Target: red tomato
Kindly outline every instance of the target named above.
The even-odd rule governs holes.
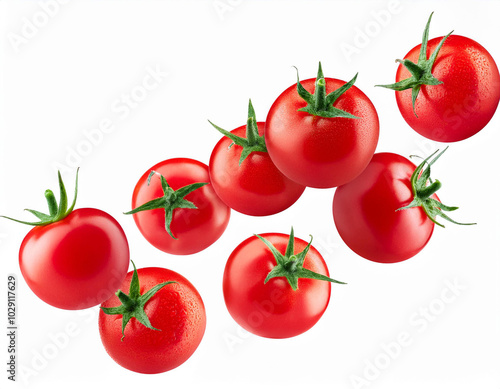
[[[463,140],[472,136],[485,127],[496,111],[500,98],[500,75],[495,61],[486,49],[474,40],[458,35],[450,35],[444,42],[429,72],[440,83],[436,85],[421,85],[414,108],[412,102],[412,88],[395,92],[398,107],[405,121],[417,132],[427,138],[442,142],[453,142]],[[438,37],[428,41],[425,59],[430,58],[444,37]],[[396,81],[401,82],[413,76],[402,63],[398,68],[396,75]],[[403,58],[417,64],[422,45],[416,46]],[[425,29],[428,35],[428,25]]]
[[[110,297],[121,283],[127,272],[129,260],[129,246],[123,230],[114,218],[101,210],[90,208],[74,209],[76,203],[78,190],[78,171],[77,169],[74,199],[69,207],[66,189],[59,172],[58,176],[60,193],[59,205],[52,190],[46,190],[45,195],[48,205],[49,213],[25,209],[41,220],[34,222],[22,221],[5,216],[1,217],[34,227],[25,237],[21,245],[19,255],[20,268],[24,278],[31,289],[40,299],[53,306],[64,309],[85,309],[96,305]]]
[[[333,103],[333,107],[353,115],[358,118],[342,117],[325,117],[298,110],[304,108],[308,105],[297,91],[296,83],[283,92],[272,105],[266,119],[265,138],[270,157],[279,170],[290,179],[303,185],[319,188],[335,187],[350,181],[360,174],[369,162],[377,146],[379,131],[379,120],[375,108],[367,96],[353,85]],[[337,79],[325,78],[327,95],[342,87],[346,82]],[[301,82],[304,88],[312,94],[317,89],[321,73],[317,80],[309,79]]]
[[[123,230],[116,220],[108,214],[100,210],[91,208],[81,208],[73,211],[62,220],[43,226],[34,227],[26,236],[21,245],[19,256],[21,272],[29,287],[37,296],[50,305],[65,309],[83,309],[94,306],[112,296],[126,275],[130,258],[127,240]]]
[[[500,99],[500,75],[495,62],[489,53],[478,43],[466,37],[455,35],[450,35],[445,42],[437,58],[432,71],[433,75],[443,83],[439,85],[423,85],[415,104],[416,117],[412,107],[411,89],[396,92],[396,98],[399,109],[403,117],[412,128],[424,137],[441,142],[453,142],[463,140],[475,134],[485,127],[495,112]],[[399,81],[412,76],[404,66],[400,65],[397,71],[396,80]],[[421,45],[417,45],[404,57],[415,62],[418,57]],[[427,51],[431,53],[439,43],[442,37],[429,40]]]
[[[322,279],[298,278],[295,291],[285,276],[279,276],[266,280],[270,272],[277,267],[277,260],[269,248],[257,236],[253,236],[240,243],[231,254],[226,265],[223,278],[223,290],[226,306],[233,319],[246,330],[259,336],[271,338],[286,338],[298,335],[306,331],[316,324],[326,310],[330,297],[331,286],[329,281],[338,282],[328,278],[328,270],[325,262],[320,253],[311,245],[307,252],[303,263],[303,268],[319,274]],[[278,233],[267,233],[260,236],[272,244],[279,253],[285,253],[289,244],[290,235]],[[291,252],[297,256],[308,246],[307,242],[292,236],[294,247]]]
[[[229,221],[230,213],[230,208],[221,201],[211,186],[207,165],[195,160],[184,158],[174,158],[159,163],[146,171],[135,186],[132,199],[132,205],[134,209],[152,200],[165,197],[160,175],[164,176],[169,187],[174,191],[191,184],[198,183],[209,183],[182,197],[189,203],[185,204],[186,208],[174,208],[170,225],[172,237],[166,229],[166,213],[164,208],[141,211],[133,214],[134,219],[143,236],[155,247],[167,253],[183,255],[199,252],[214,243],[223,233]],[[165,199],[166,204],[173,204],[175,195],[171,195],[170,199]],[[148,181],[151,171],[158,173],[152,176],[148,186]]]
[[[354,180],[336,189],[333,202],[333,214],[336,227],[343,241],[357,254],[372,261],[386,263],[400,262],[412,257],[423,249],[431,237],[435,224],[442,225],[436,221],[437,215],[456,224],[460,224],[449,218],[444,212],[456,210],[458,207],[450,207],[441,203],[435,192],[442,184],[437,180],[430,182],[430,167],[444,151],[429,162],[429,157],[417,167],[407,159],[399,155],[391,153],[376,153],[364,172]]]
[[[210,159],[209,167],[211,182],[217,194],[231,208],[242,213],[254,216],[264,216],[278,213],[286,209],[296,202],[305,189],[303,185],[296,183],[286,177],[279,171],[271,160],[263,143],[261,147],[263,151],[252,151],[241,161],[241,157],[244,147],[235,143],[226,136],[217,143],[212,152]],[[254,113],[251,122],[232,131],[231,134],[244,142],[248,137],[248,126],[254,126],[254,138],[262,138],[264,131],[264,122],[255,122]],[[249,112],[254,112],[250,102]]]
[[[421,207],[398,211],[396,210],[409,204],[413,199],[410,178],[416,167],[412,162],[402,156],[391,153],[377,153],[362,174],[351,182],[336,189],[333,202],[333,212],[335,224],[342,239],[357,254],[372,261],[388,263],[403,261],[418,254],[428,242],[433,232],[434,224],[427,216]]]
[[[135,317],[131,317],[122,332],[122,326],[123,314],[114,315],[110,314],[105,314],[103,309],[99,312],[99,331],[102,342],[106,350],[113,360],[123,367],[136,372],[151,374],[164,372],[175,368],[182,364],[192,355],[199,345],[203,337],[206,325],[206,317],[204,305],[201,297],[193,285],[185,278],[176,272],[162,268],[151,267],[137,270],[139,285],[137,293],[143,296],[152,289],[162,283],[173,282],[162,287],[140,307],[154,329],[148,328]],[[120,306],[120,300],[117,296],[113,296],[102,304],[100,308],[110,309]],[[120,290],[129,290],[134,272],[129,272],[121,286]],[[132,290],[129,296],[133,295]]]

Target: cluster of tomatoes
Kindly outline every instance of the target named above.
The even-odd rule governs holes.
[[[357,254],[372,261],[387,263],[403,261],[417,254],[429,241],[438,217],[456,223],[445,213],[457,208],[442,204],[436,194],[442,183],[431,179],[431,167],[444,151],[433,153],[416,166],[406,158],[393,153],[375,153],[379,134],[379,121],[375,107],[366,95],[354,85],[356,76],[348,82],[324,77],[320,63],[317,78],[300,81],[286,89],[274,102],[264,122],[258,122],[250,101],[246,124],[231,131],[212,125],[225,136],[214,147],[208,166],[193,159],[177,158],[163,161],[147,170],[137,183],[133,192],[131,213],[143,236],[158,249],[171,254],[186,255],[202,251],[218,239],[228,224],[231,209],[250,216],[273,215],[293,205],[306,188],[336,188],[333,201],[333,220],[343,241]],[[20,250],[20,268],[27,283],[34,293],[47,303],[62,309],[83,309],[100,304],[99,329],[104,348],[116,362],[128,369],[143,373],[159,373],[175,368],[188,359],[201,342],[205,330],[206,316],[202,298],[192,284],[180,274],[164,268],[137,268],[127,274],[130,260],[128,243],[124,231],[113,217],[97,208],[74,209],[78,187],[76,183],[74,201],[69,205],[65,187],[59,173],[60,200],[58,204],[52,191],[45,191],[50,213],[28,210],[41,221],[25,223],[35,226],[23,240]],[[318,321],[326,309],[330,298],[331,283],[343,283],[330,278],[324,258],[310,243],[295,237],[292,227],[290,234],[268,233],[250,237],[238,245],[229,256],[223,278],[223,293],[229,313],[245,329],[260,336],[272,338],[293,337],[306,331]],[[494,114],[500,98],[500,76],[494,60],[484,48],[469,38],[453,35],[428,40],[430,17],[421,44],[412,49],[400,63],[394,84],[382,86],[395,90],[399,110],[409,125],[423,136],[443,143],[466,139],[484,128]]]

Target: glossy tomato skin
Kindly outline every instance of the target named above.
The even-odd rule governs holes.
[[[278,213],[286,209],[296,202],[305,189],[303,185],[296,183],[285,176],[279,171],[271,160],[268,153],[262,152],[251,152],[240,165],[239,161],[242,150],[241,146],[234,144],[230,147],[232,141],[224,136],[215,146],[210,158],[209,167],[211,182],[218,196],[231,208],[239,212],[253,216],[265,216]],[[241,137],[245,137],[246,126],[242,126],[230,132]],[[264,134],[264,122],[257,123],[260,136]]]
[[[114,294],[127,273],[130,258],[128,242],[123,230],[116,220],[108,214],[100,210],[91,208],[81,208],[73,211],[64,219],[48,225],[34,227],[26,236],[22,242],[19,255],[20,267],[23,276],[31,290],[41,299],[54,307],[71,310],[88,308],[99,304]]]
[[[416,132],[429,139],[442,142],[456,142],[470,137],[478,132],[487,125],[495,112],[500,99],[500,75],[496,64],[494,60],[485,48],[473,40],[459,35],[452,35],[447,38],[440,51],[432,69],[432,75],[444,83],[437,85],[423,85],[417,98],[415,106],[416,117],[412,107],[411,89],[395,93],[398,107],[404,119]],[[410,77],[410,73],[404,66],[400,65],[397,71],[396,78],[397,82]],[[404,58],[417,63],[421,45],[417,45]],[[439,43],[442,37],[429,40],[427,50],[427,59]]]
[[[329,282],[300,278],[298,282],[298,289],[294,291],[284,276],[273,278],[264,284],[265,277],[276,266],[276,261],[267,246],[256,237],[252,236],[241,243],[231,254],[227,262],[223,277],[223,290],[225,302],[229,313],[238,324],[251,333],[268,338],[289,338],[300,334],[308,330],[316,324],[328,306],[331,290],[331,286]],[[320,253],[312,245],[304,262],[304,267],[315,272],[329,276],[326,264]],[[270,241],[280,253],[285,253],[289,235],[277,233],[259,234]],[[294,238],[295,246],[294,254],[300,253],[308,244],[299,238]]]
[[[160,283],[171,281],[177,282],[164,286],[145,304],[145,312],[149,319],[152,326],[160,331],[149,329],[132,317],[125,329],[123,342],[122,339],[122,315],[107,315],[101,310],[99,314],[99,331],[102,342],[109,355],[120,365],[125,368],[139,373],[152,374],[161,373],[175,368],[182,364],[192,355],[199,345],[203,337],[206,325],[206,314],[202,299],[195,287],[183,276],[173,271],[162,268],[152,267],[137,269],[141,295]],[[113,307],[122,305],[118,297],[114,296],[102,303],[101,307]],[[128,294],[133,272],[129,272],[119,289]]]
[[[165,229],[165,210],[157,209],[139,212],[133,215],[136,224],[144,237],[155,247],[170,254],[183,255],[191,254],[201,251],[215,242],[222,234],[226,228],[230,217],[230,208],[222,202],[215,192],[211,184],[207,165],[195,160],[186,158],[173,158],[156,164],[145,172],[136,185],[133,193],[132,204],[133,209],[153,199],[163,196],[161,181],[158,175],[152,177],[149,186],[147,183],[148,177],[152,170],[163,175],[170,186],[175,190],[190,184],[200,182],[207,182],[208,184],[188,194],[185,198],[196,205],[198,209],[174,209],[171,230],[177,239],[173,239]]]
[[[354,85],[337,99],[333,106],[359,117],[358,119],[338,118],[324,118],[297,110],[306,106],[306,102],[297,94],[296,83],[284,91],[273,104],[266,119],[265,138],[270,157],[279,170],[290,179],[303,185],[319,188],[335,187],[350,181],[360,174],[369,162],[377,145],[379,133],[379,120],[375,108],[367,96]],[[326,94],[341,87],[346,82],[336,79],[326,78]],[[301,82],[305,89],[311,93],[314,91],[315,79],[309,79]]]
[[[349,183],[336,189],[333,202],[333,213],[335,225],[343,241],[357,254],[372,261],[383,263],[391,263],[403,261],[412,257],[422,250],[428,242],[433,232],[434,224],[427,216],[421,207],[395,211],[399,208],[408,205],[413,199],[410,178],[416,166],[407,159],[397,154],[389,153],[377,153],[362,174]],[[437,200],[438,196],[432,195]]]

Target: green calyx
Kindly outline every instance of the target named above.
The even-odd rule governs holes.
[[[445,214],[444,212],[453,211],[459,208],[458,207],[452,206],[446,206],[439,201],[430,197],[440,189],[442,185],[439,180],[432,180],[430,177],[432,164],[434,164],[447,149],[448,147],[438,154],[439,150],[436,151],[425,159],[415,170],[410,178],[412,190],[414,198],[411,203],[396,210],[397,211],[403,210],[415,207],[422,207],[428,218],[438,226],[445,227],[445,226],[436,220],[438,216],[452,223],[460,225],[473,225],[477,223],[460,223],[455,221]],[[434,156],[433,160],[429,160]]]
[[[259,135],[255,112],[250,99],[249,99],[248,112],[248,117],[246,127],[246,138],[238,136],[216,125],[209,120],[209,123],[217,130],[232,141],[229,147],[231,147],[235,144],[242,147],[241,155],[239,161],[239,165],[253,152],[268,152],[265,143],[264,136]]]
[[[49,215],[32,209],[24,209],[41,220],[37,222],[28,222],[19,220],[5,216],[0,216],[1,217],[20,223],[32,226],[42,226],[57,222],[68,216],[74,209],[76,202],[78,190],[78,175],[79,167],[76,174],[75,192],[73,202],[68,209],[68,199],[66,191],[60,172],[58,170],[58,176],[60,195],[59,205],[52,190],[48,189],[45,192],[45,197],[48,203]]]
[[[133,261],[131,261],[134,268],[134,270],[129,289],[129,295],[126,294],[120,290],[115,293],[122,304],[121,306],[106,308],[101,306],[101,310],[106,314],[111,315],[122,315],[122,336],[121,341],[123,341],[125,328],[132,317],[136,318],[143,325],[150,329],[160,331],[160,330],[152,326],[149,319],[144,310],[145,305],[160,289],[169,284],[176,283],[175,281],[169,281],[161,283],[155,286],[142,295],[140,293],[140,289],[139,280],[136,267]]]
[[[424,30],[421,47],[417,64],[407,59],[403,60],[396,60],[408,69],[412,76],[411,77],[393,84],[383,85],[375,85],[397,91],[401,91],[412,88],[412,100],[413,110],[416,116],[418,117],[415,111],[415,103],[422,85],[438,85],[444,83],[432,75],[432,68],[439,52],[446,39],[454,32],[452,31],[442,38],[440,42],[431,55],[429,59],[427,59],[427,45],[429,37],[429,28],[433,13],[431,14]]]
[[[157,209],[164,209],[165,213],[165,228],[168,233],[173,239],[177,239],[173,234],[170,227],[172,220],[174,210],[178,208],[197,209],[197,206],[192,202],[184,198],[185,196],[208,183],[195,183],[187,185],[176,190],[173,190],[169,185],[163,175],[159,174],[161,178],[162,189],[164,194],[163,196],[152,200],[130,211],[123,213],[127,215],[134,214],[143,211]],[[147,179],[148,186],[153,175],[157,174],[157,172],[152,170]]]
[[[298,289],[298,278],[304,278],[313,279],[331,282],[341,284],[346,284],[343,282],[337,281],[324,275],[314,272],[303,267],[303,264],[312,242],[312,236],[310,241],[303,251],[297,254],[294,254],[294,231],[292,227],[285,254],[281,254],[274,246],[271,242],[259,235],[256,235],[270,250],[276,260],[277,264],[268,274],[263,283],[267,283],[270,279],[277,277],[285,277],[294,291]]]
[[[315,86],[314,94],[312,94],[305,89],[300,82],[297,67],[297,91],[300,97],[307,102],[307,106],[299,109],[297,111],[306,112],[312,115],[327,118],[334,118],[338,117],[354,119],[358,119],[359,118],[347,112],[333,106],[336,100],[354,84],[357,78],[357,74],[347,83],[341,87],[327,95],[326,92],[326,82],[323,73],[320,61]]]

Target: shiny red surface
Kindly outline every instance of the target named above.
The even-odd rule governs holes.
[[[122,315],[106,315],[101,309],[99,315],[99,330],[102,342],[107,352],[118,364],[132,371],[149,374],[161,373],[173,369],[186,361],[194,352],[202,340],[206,325],[206,317],[204,305],[201,297],[193,285],[181,275],[168,269],[151,267],[138,269],[138,273],[141,295],[160,283],[173,280],[177,283],[169,284],[160,289],[145,305],[145,312],[149,319],[152,326],[160,331],[153,330],[146,327],[134,318],[130,320],[125,329],[125,336],[122,342]],[[101,307],[113,307],[122,305],[117,296],[113,296],[103,303]],[[119,288],[128,294],[133,272],[129,272]]]
[[[411,89],[395,93],[398,106],[404,119],[418,133],[430,139],[442,142],[453,142],[463,140],[475,134],[485,127],[495,112],[500,99],[500,76],[496,63],[486,49],[476,42],[468,38],[457,35],[452,35],[447,38],[440,51],[432,69],[432,74],[443,83],[439,85],[423,85],[417,98],[415,106],[416,117],[412,107]],[[404,66],[400,65],[396,75],[396,82],[412,76]],[[417,62],[421,44],[411,50],[404,58]],[[439,43],[442,37],[429,40],[427,48],[428,58]]]
[[[210,159],[209,168],[212,185],[219,196],[228,206],[239,212],[254,216],[260,216],[271,215],[282,211],[291,206],[298,199],[305,189],[305,186],[294,182],[285,176],[279,171],[271,160],[268,153],[262,152],[253,152],[239,165],[242,147],[235,144],[229,147],[232,142],[229,138],[223,137],[214,148]],[[236,136],[245,137],[246,126],[242,126],[232,131]],[[264,122],[257,123],[261,136],[264,131]]]
[[[174,158],[159,163],[147,170],[139,180],[134,189],[132,200],[132,209],[163,195],[160,176],[156,175],[151,178],[150,185],[146,184],[149,174],[153,170],[164,176],[168,184],[175,190],[192,183],[203,182],[208,182],[209,184],[197,189],[184,198],[194,203],[197,209],[175,209],[170,227],[173,234],[177,239],[172,238],[165,229],[165,209],[157,209],[139,212],[133,215],[135,221],[143,236],[155,247],[165,252],[180,255],[192,254],[201,251],[215,242],[223,233],[229,221],[230,209],[219,198],[211,185],[207,166],[199,161],[185,158]]]
[[[273,104],[266,119],[265,138],[270,157],[279,170],[293,181],[311,187],[326,188],[339,186],[353,179],[360,174],[369,162],[377,146],[379,131],[379,120],[374,106],[365,94],[355,86],[340,96],[333,106],[359,117],[358,119],[340,118],[325,118],[298,111],[298,109],[307,106],[306,102],[298,95],[295,84],[284,91]],[[346,82],[336,79],[326,78],[326,94],[341,87]],[[309,79],[301,82],[305,89],[313,93],[316,79]]]
[[[28,285],[35,294],[50,305],[65,309],[82,309],[97,305],[111,296],[117,289],[127,272],[130,260],[128,243],[123,230],[116,220],[106,213],[97,209],[89,208],[75,209],[63,220],[48,225],[35,227],[27,234],[22,243],[19,256],[21,271]]]
[[[427,216],[421,207],[395,211],[399,208],[407,205],[413,200],[410,178],[416,166],[407,159],[399,155],[391,153],[377,153],[362,174],[351,182],[336,189],[333,202],[333,214],[336,227],[341,237],[350,248],[359,255],[365,258],[376,262],[389,263],[398,262],[411,258],[423,249],[430,239],[435,225]],[[432,196],[437,199],[437,195]]]
[[[308,330],[316,324],[326,310],[330,299],[331,287],[330,282],[302,278],[298,280],[298,289],[294,291],[284,276],[273,278],[264,284],[265,278],[277,263],[274,256],[265,244],[256,237],[252,236],[241,243],[231,254],[226,265],[223,278],[223,290],[225,302],[229,312],[236,322],[249,332],[263,337],[274,338],[286,338],[298,335]],[[311,246],[304,262],[304,268],[329,276],[325,261],[317,250]],[[289,235],[277,233],[259,234],[270,241],[280,253],[285,253]],[[307,243],[299,238],[295,238],[295,248],[294,253],[299,253],[306,247]]]

